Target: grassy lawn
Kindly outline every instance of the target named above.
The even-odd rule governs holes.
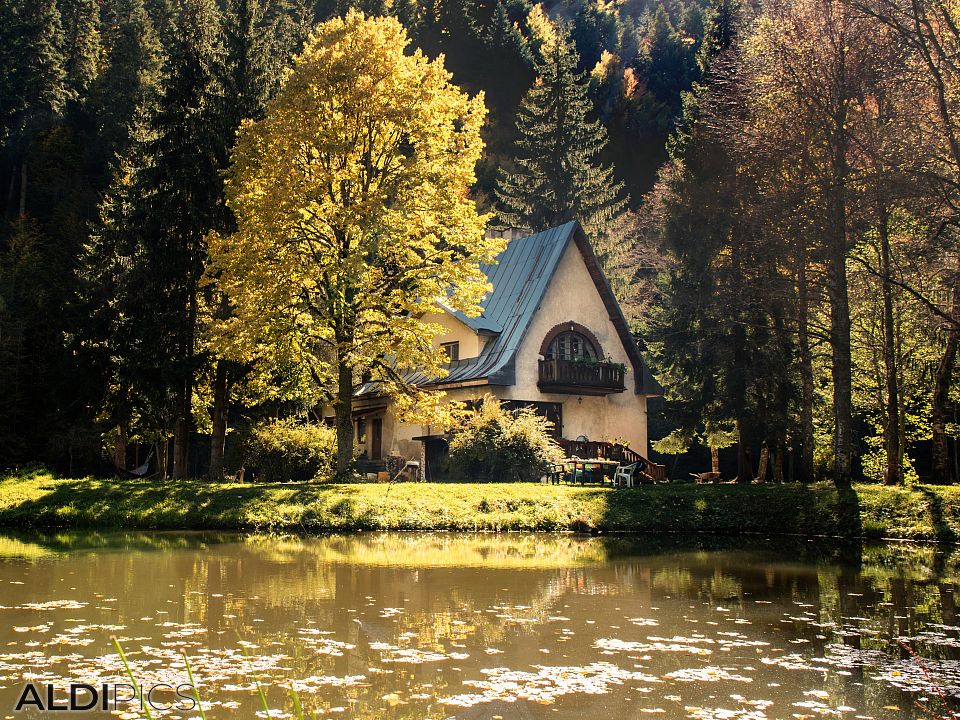
[[[841,497],[831,485],[735,486],[660,485],[628,489],[517,484],[212,484],[202,481],[177,481],[106,479],[57,479],[45,473],[0,478],[0,527],[109,527],[133,529],[227,529],[296,532],[355,530],[484,530],[700,532],[817,535],[957,541],[960,536],[960,487],[917,486],[909,489],[860,484]]]

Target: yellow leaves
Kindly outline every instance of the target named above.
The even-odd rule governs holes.
[[[328,373],[338,357],[359,371],[373,368],[374,376],[399,392],[401,381],[375,370],[383,357],[397,368],[416,368],[439,376],[443,359],[431,348],[440,328],[422,325],[413,318],[429,310],[434,298],[443,297],[451,307],[473,314],[489,286],[478,264],[492,261],[503,248],[503,241],[484,237],[485,222],[468,196],[483,145],[479,135],[486,113],[482,95],[471,98],[451,84],[441,58],[432,62],[418,51],[406,55],[408,40],[402,26],[393,18],[372,18],[355,11],[317,26],[262,121],[244,123],[239,133],[227,187],[228,203],[237,220],[237,231],[229,237],[211,236],[208,281],[227,297],[233,315],[211,331],[220,351],[242,362],[257,361],[317,378]]]
[[[559,40],[559,35],[556,27],[545,11],[542,4],[538,4],[533,7],[528,15],[527,24],[531,31],[535,43],[541,47],[548,47]]]

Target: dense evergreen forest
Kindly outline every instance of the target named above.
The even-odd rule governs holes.
[[[354,10],[396,17],[428,58],[442,57],[456,84],[472,95],[481,91],[489,111],[473,197],[500,224],[540,229],[576,217],[586,228],[667,395],[663,419],[651,428],[657,452],[678,456],[697,447],[719,467],[720,453],[735,454],[739,479],[810,480],[832,477],[840,486],[860,477],[896,483],[921,476],[946,483],[957,479],[955,370],[960,334],[956,236],[960,195],[960,17],[944,0],[771,0],[756,5],[735,0],[569,0],[536,4],[526,0],[321,0],[0,0],[0,162],[4,207],[0,236],[0,468],[41,462],[68,474],[108,471],[143,460],[128,450],[156,446],[174,476],[224,473],[223,439],[228,430],[265,417],[303,414],[325,393],[264,392],[243,362],[219,356],[203,329],[228,311],[209,289],[208,238],[236,228],[224,195],[224,179],[241,121],[261,118],[315,24]]]
[[[212,229],[228,229],[231,221],[222,201],[222,176],[240,120],[259,116],[314,24],[357,7],[369,14],[394,14],[405,24],[414,44],[432,57],[443,53],[456,82],[473,94],[483,89],[490,110],[476,196],[484,207],[492,206],[498,168],[511,165],[519,103],[534,81],[537,44],[556,22],[569,24],[571,73],[584,75],[612,141],[608,154],[619,158],[616,173],[629,185],[634,203],[652,184],[681,105],[681,91],[689,89],[695,73],[693,58],[704,29],[699,5],[629,3],[615,8],[579,1],[536,6],[525,0],[482,2],[458,0],[338,3],[274,0],[5,0],[0,5],[0,114],[2,118],[0,166],[5,192],[0,252],[0,466],[40,460],[68,473],[97,469],[104,432],[149,444],[201,419],[218,386],[209,359],[195,349],[196,286],[203,268],[205,236]]]

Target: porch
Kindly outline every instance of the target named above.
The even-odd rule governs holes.
[[[646,483],[661,483],[669,481],[666,472],[666,467],[652,462],[638,453],[623,445],[604,441],[592,441],[584,439],[574,440],[559,439],[558,443],[564,451],[568,461],[564,466],[553,469],[548,479],[552,482],[559,482],[566,479],[582,483],[605,483],[612,480],[618,468],[636,464],[635,481]],[[568,466],[572,463],[572,474]]]

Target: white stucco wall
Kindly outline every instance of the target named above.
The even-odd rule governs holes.
[[[630,361],[578,249],[572,242],[566,249],[551,283],[519,349],[516,365],[516,385],[495,389],[497,395],[503,399],[531,400],[563,403],[563,437],[569,439],[584,435],[591,440],[626,440],[633,449],[647,456],[647,430],[646,397],[634,393],[635,377]],[[625,392],[603,396],[582,396],[541,392],[537,384],[540,346],[549,331],[558,324],[572,321],[592,331],[601,346],[598,350],[602,355],[626,366]]]
[[[479,356],[483,346],[483,340],[474,330],[451,314],[444,312],[438,313],[429,313],[422,318],[423,322],[437,324],[444,328],[444,332],[434,340],[434,347],[438,348],[442,343],[459,342],[459,359],[463,360]]]

